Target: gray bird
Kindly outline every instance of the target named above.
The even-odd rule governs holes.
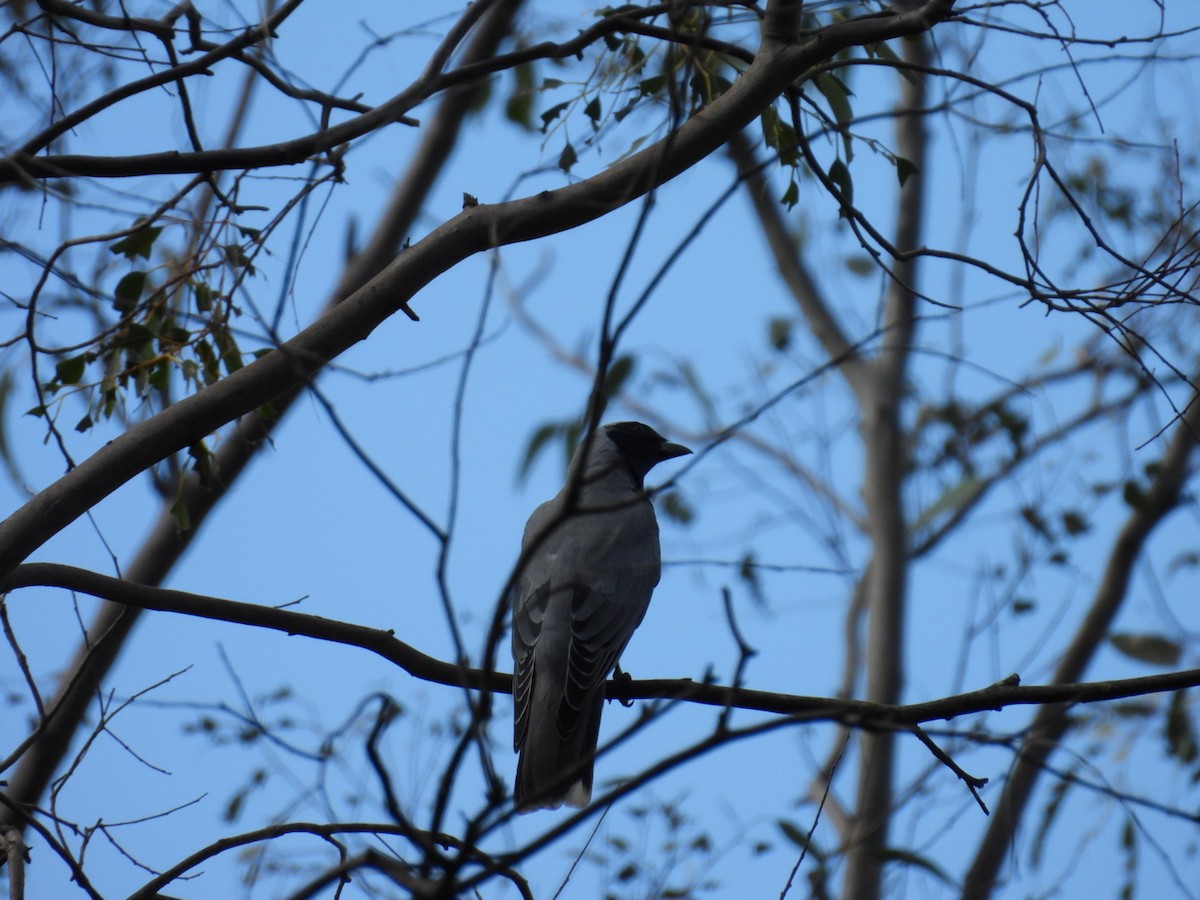
[[[605,681],[644,615],[660,575],[661,559],[658,527],[653,507],[644,490],[644,476],[659,462],[691,453],[687,447],[669,442],[651,428],[635,421],[600,426],[589,445],[585,439],[571,461],[563,490],[535,510],[525,528],[522,543],[522,566],[513,590],[514,748],[519,754],[514,796],[516,808],[522,812],[568,805],[579,809],[590,801]]]

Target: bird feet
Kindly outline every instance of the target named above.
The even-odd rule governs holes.
[[[615,667],[613,675],[613,681],[623,686],[632,684],[633,679],[629,674],[623,671],[618,663]],[[618,698],[618,702],[624,707],[629,708],[634,705],[634,700],[625,698]]]

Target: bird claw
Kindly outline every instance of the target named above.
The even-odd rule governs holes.
[[[633,680],[630,675],[622,670],[618,664],[615,668],[613,675],[613,681],[623,686],[631,685]],[[633,706],[635,701],[627,698],[617,698],[619,703],[625,708],[629,708]]]

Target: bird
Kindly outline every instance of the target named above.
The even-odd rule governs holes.
[[[513,622],[512,630],[514,718],[514,749],[519,755],[514,790],[515,809],[520,812],[586,806],[591,800],[594,761],[607,678],[645,614],[661,570],[659,531],[654,509],[644,487],[644,477],[658,463],[693,452],[640,422],[617,422],[600,426],[574,453],[560,493],[536,508],[524,528],[519,566],[512,592]]]

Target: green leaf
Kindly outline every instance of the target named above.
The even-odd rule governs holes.
[[[557,163],[558,167],[565,172],[569,172],[572,167],[578,160],[577,154],[571,143],[567,141]]]
[[[255,269],[253,265],[241,245],[234,243],[221,245],[227,262],[231,267],[245,269],[249,275],[255,274]]]
[[[124,255],[128,259],[132,260],[139,257],[149,259],[153,245],[163,228],[159,227],[143,226],[124,238],[111,245],[109,249],[113,254]]]
[[[639,84],[639,90],[642,96],[646,96],[655,94],[662,90],[666,83],[667,79],[667,75],[657,75],[642,80]]]
[[[954,881],[944,870],[931,860],[914,852],[898,848],[884,848],[880,854],[884,860],[898,863],[921,869],[934,876],[945,884],[954,887]]]
[[[901,188],[905,185],[908,179],[914,175],[919,173],[919,169],[913,161],[898,156],[894,158],[897,171],[897,175]]]
[[[870,54],[897,64],[897,70],[906,80],[915,85],[920,85],[920,74],[901,65],[900,57],[893,51],[889,45],[883,42],[863,46]]]
[[[873,258],[866,254],[854,254],[846,258],[846,266],[852,273],[861,277],[867,277],[875,272],[875,264]]]
[[[513,91],[505,105],[505,114],[508,119],[523,128],[530,131],[534,130],[533,113],[535,70],[532,63],[523,63],[512,70],[516,81]]]
[[[201,283],[193,285],[193,290],[196,307],[199,312],[207,312],[211,310],[213,303],[213,293],[211,288],[207,284]]]
[[[1073,767],[1068,771],[1068,776],[1053,780],[1050,795],[1043,810],[1042,815],[1032,841],[1031,856],[1034,867],[1040,866],[1043,851],[1051,828],[1058,814],[1062,809],[1068,792],[1072,786],[1076,784],[1074,776],[1078,767]]]
[[[1087,532],[1090,527],[1081,514],[1076,511],[1067,511],[1062,514],[1063,524],[1067,534],[1073,536],[1079,535]]]
[[[793,323],[790,319],[782,317],[774,317],[769,321],[768,330],[768,340],[773,349],[780,352],[786,351],[791,344]]]
[[[113,305],[116,310],[123,313],[128,312],[135,308],[143,293],[147,275],[145,271],[135,270],[128,273],[120,279],[114,291],[115,301]]]
[[[843,134],[847,162],[853,158],[852,143],[852,136],[848,128],[853,119],[853,113],[849,100],[853,93],[837,76],[829,72],[821,72],[814,77],[814,84],[825,98]]]
[[[1041,536],[1053,541],[1054,537],[1040,513],[1034,508],[1030,506],[1024,506],[1019,511],[1021,516],[1030,527]]]
[[[94,424],[93,420],[90,414],[86,414],[75,426],[75,431],[83,433],[89,430]]]
[[[1172,667],[1178,664],[1182,654],[1182,648],[1179,643],[1160,635],[1141,633],[1117,633],[1110,635],[1109,640],[1113,647],[1123,654],[1133,659],[1153,665]]]
[[[688,504],[679,491],[675,490],[663,495],[660,502],[663,513],[672,521],[685,525],[690,524],[694,519],[695,513],[692,507]]]
[[[194,461],[193,465],[199,477],[201,484],[205,486],[214,486],[218,484],[218,473],[215,458],[204,442],[200,441],[188,448],[188,454]]]
[[[765,143],[773,149],[777,148],[778,138],[778,125],[780,118],[777,110],[773,104],[766,107],[760,116],[760,122],[762,127]]]
[[[606,400],[616,395],[622,388],[634,370],[636,360],[630,355],[622,355],[614,360],[609,366],[604,378],[603,395]]]
[[[913,534],[918,534],[945,515],[951,515],[973,501],[985,486],[985,482],[975,477],[966,477],[961,481],[950,487],[931,505],[920,514],[910,527]]]
[[[798,847],[802,849],[809,849],[809,840],[807,835],[794,823],[789,820],[783,819],[779,819],[777,822],[779,828],[786,838]]]
[[[600,120],[602,113],[601,103],[598,96],[587,103],[584,109],[584,114],[590,119],[593,129],[598,129]]]
[[[533,464],[540,453],[548,443],[562,432],[562,425],[558,423],[546,423],[539,427],[530,438],[518,469],[518,481],[523,481],[527,476]]]
[[[1133,510],[1142,511],[1145,507],[1145,496],[1140,486],[1133,479],[1125,482],[1123,489],[1123,499]]]
[[[1200,750],[1194,725],[1189,714],[1189,707],[1187,689],[1174,691],[1168,707],[1165,732],[1169,754],[1185,764],[1193,764],[1200,756]]]
[[[562,114],[569,107],[569,102],[562,102],[550,108],[541,114],[542,128],[542,133],[546,132],[550,124]]]
[[[848,206],[853,205],[853,183],[847,165],[840,159],[835,159],[829,169],[828,175],[838,188],[841,195],[842,202]]]
[[[792,209],[798,202],[799,195],[798,188],[798,184],[796,180],[792,178],[787,189],[780,199],[780,202],[785,205],[788,210]]]
[[[56,379],[64,385],[78,384],[82,378],[88,361],[87,354],[60,360],[56,364]]]
[[[760,609],[766,609],[767,603],[766,596],[763,589],[757,566],[757,562],[753,552],[747,551],[740,561],[738,574],[750,592],[751,598]]]
[[[191,527],[190,513],[185,500],[184,488],[185,480],[181,473],[176,497],[170,509],[170,514],[175,521],[178,532],[188,532]]]
[[[839,125],[846,126],[853,120],[853,112],[848,98],[854,94],[837,76],[830,72],[819,72],[814,79],[814,84],[825,98]]]

